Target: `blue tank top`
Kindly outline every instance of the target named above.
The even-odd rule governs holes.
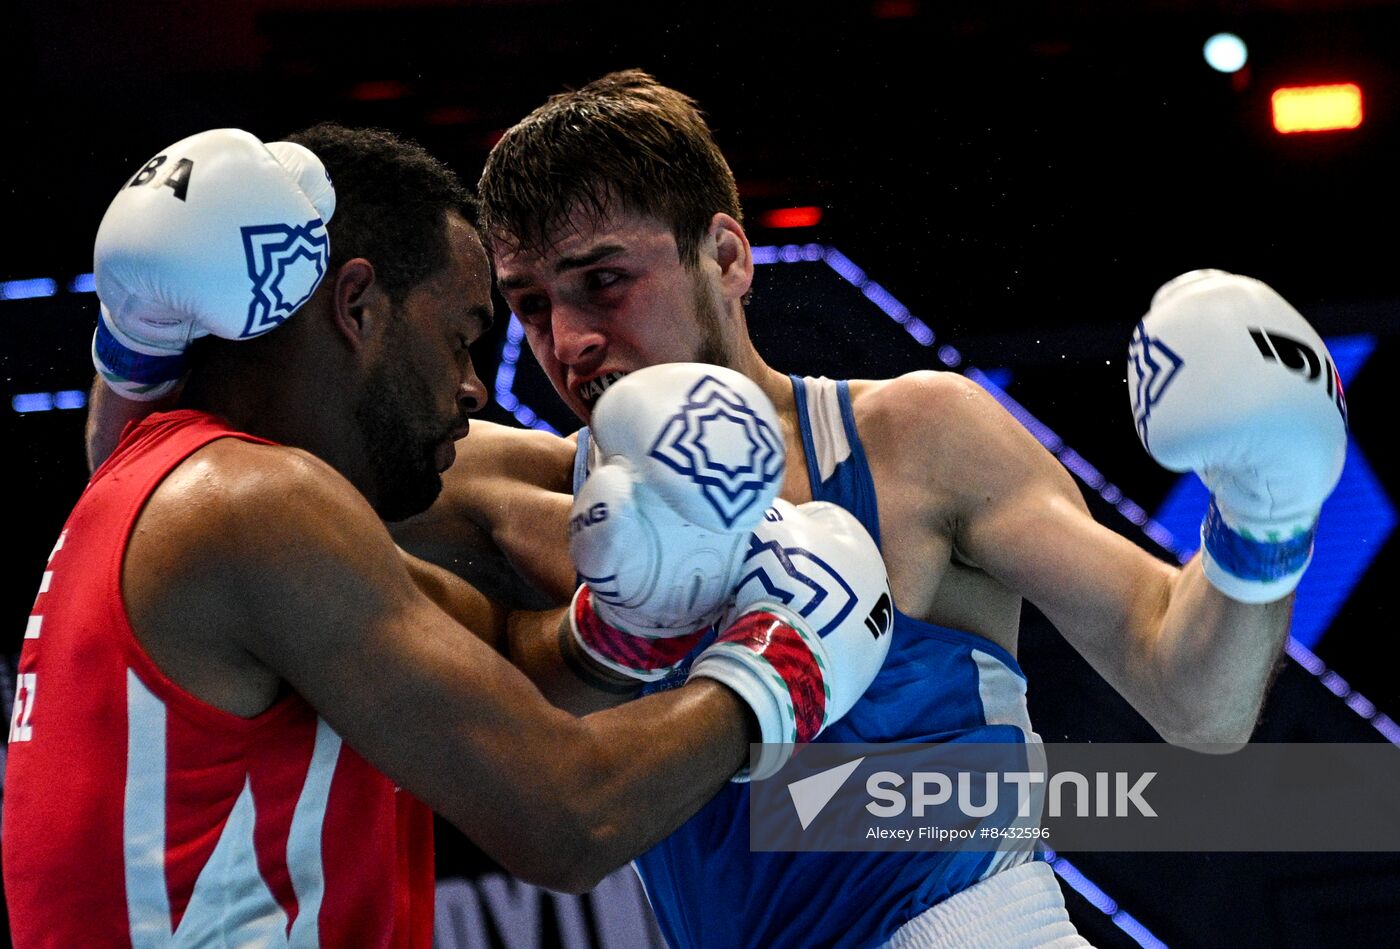
[[[995,872],[1034,859],[1034,854],[924,851],[869,853],[753,852],[749,850],[748,784],[730,784],[674,833],[635,861],[663,934],[671,947],[864,947],[881,945],[903,924],[944,899]],[[861,700],[817,741],[839,743],[960,741],[1014,743],[1040,740],[1032,732],[1025,705],[1025,676],[1009,652],[980,636],[923,622],[896,610],[891,650],[883,668]],[[878,544],[881,539],[875,489],[855,425],[847,382],[793,376],[793,384],[813,499],[837,503],[856,515]],[[576,491],[587,471],[589,444],[586,429],[580,435],[574,482]],[[648,691],[674,687],[685,681],[689,660],[679,670]]]

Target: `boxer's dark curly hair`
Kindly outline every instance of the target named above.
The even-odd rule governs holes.
[[[624,210],[656,217],[670,226],[682,259],[688,266],[698,263],[698,247],[714,214],[722,211],[742,221],[736,181],[694,100],[661,84],[643,70],[613,72],[577,90],[556,95],[505,133],[488,158],[479,184],[483,232],[512,250],[547,251],[557,238],[559,229],[577,207],[586,210],[595,225],[607,213],[609,202],[619,201]]]
[[[334,123],[322,123],[287,137],[313,151],[326,167],[336,193],[336,209],[328,226],[332,270],[353,258],[362,257],[374,264],[376,277],[395,306],[401,305],[410,289],[448,264],[450,251],[443,220],[445,212],[458,211],[475,227],[478,223],[478,205],[453,171],[414,142],[379,129],[348,128]]]

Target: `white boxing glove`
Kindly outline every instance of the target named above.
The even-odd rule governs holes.
[[[593,410],[591,436],[600,460],[574,499],[570,528],[570,551],[582,582],[571,613],[576,640],[592,658],[619,673],[646,681],[663,677],[727,606],[753,529],[781,487],[785,454],[780,425],[771,403],[755,383],[734,371],[710,365],[680,363],[659,365],[633,372],[608,388]]]
[[[1202,530],[1203,568],[1208,579],[1227,596],[1245,602],[1269,602],[1291,593],[1307,568],[1321,505],[1340,478],[1346,452],[1346,403],[1338,374],[1323,341],[1302,316],[1267,285],[1255,279],[1210,269],[1178,276],[1158,290],[1129,347],[1129,394],[1143,447],[1160,463],[1173,471],[1195,470],[1213,494]]]
[[[788,761],[796,744],[808,742],[849,711],[876,677],[889,651],[894,607],[884,564],[877,546],[859,521],[844,508],[825,502],[809,502],[798,507],[778,499],[753,534],[733,602],[722,621],[723,633],[696,659],[690,675],[717,679],[738,693],[755,712],[763,743],[756,759],[735,780],[759,780],[772,776]]]
[[[101,221],[94,249],[94,276],[101,307],[93,348],[94,364],[110,388],[127,398],[154,399],[171,390],[183,371],[183,353],[191,340],[209,334],[228,339],[251,338],[278,326],[312,295],[328,268],[330,247],[325,227],[335,210],[335,193],[322,162],[305,147],[285,141],[265,145],[247,131],[220,128],[182,139],[149,161],[118,193]]]

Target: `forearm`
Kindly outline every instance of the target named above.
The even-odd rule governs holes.
[[[1323,340],[1301,315],[1270,287],[1254,279],[1217,270],[1198,270],[1174,278],[1157,291],[1129,346],[1129,382],[1139,437],[1151,456],[1171,471],[1194,470],[1212,495],[1202,526],[1202,552],[1175,580],[1159,652],[1178,710],[1198,706],[1181,715],[1187,740],[1242,742],[1251,733],[1288,627],[1292,595],[1310,562],[1320,509],[1341,476],[1347,453],[1346,402]],[[1170,356],[1171,371],[1160,375],[1162,354]]]
[[[697,679],[687,686],[648,697],[583,719],[598,738],[601,761],[588,795],[593,831],[590,870],[599,877],[641,854],[669,835],[723,788],[748,759],[750,741],[759,741],[752,711],[731,689],[711,680]]]
[[[513,613],[509,625],[509,658],[555,706],[577,715],[582,715],[616,706],[640,696],[642,683],[607,669],[588,657],[572,638],[567,616],[555,610],[541,613]]]
[[[1198,555],[1177,573],[1171,585],[1169,601],[1150,652],[1159,712],[1153,724],[1172,743],[1234,745],[1249,741],[1288,633],[1293,596],[1265,604],[1245,604],[1225,596],[1205,578]]]
[[[404,551],[403,560],[419,590],[456,621],[513,663],[554,706],[578,716],[614,706],[640,695],[641,683],[606,669],[589,658],[572,639],[566,609],[510,611],[485,596],[454,573]]]
[[[515,876],[555,889],[579,892],[592,888],[600,878],[661,841],[719,791],[747,760],[749,742],[756,733],[751,711],[733,692],[714,681],[704,680],[578,719],[558,718],[541,730],[527,729],[513,742],[515,759],[507,767],[520,775],[508,800],[498,803],[518,817],[506,826],[495,820],[465,829]],[[477,793],[472,806],[497,811]]]
[[[126,426],[152,413],[173,408],[178,396],[173,394],[151,401],[138,401],[115,394],[98,375],[90,391],[85,436],[86,453],[90,472],[96,470],[115,449]]]

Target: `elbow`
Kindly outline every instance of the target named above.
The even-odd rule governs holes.
[[[569,744],[573,754],[561,755],[534,784],[533,793],[524,794],[516,825],[495,856],[505,869],[523,880],[556,891],[577,894],[593,890],[601,879],[636,855],[629,842],[628,821],[616,803],[610,804],[598,759],[588,752],[592,743],[582,740]]]
[[[1199,738],[1195,737],[1169,736],[1163,735],[1164,739],[1174,746],[1202,754],[1223,755],[1236,753],[1243,749],[1248,743],[1248,738],[1218,737]]]
[[[604,877],[626,863],[633,854],[626,849],[620,813],[606,811],[588,802],[597,800],[593,795],[583,793],[574,795],[575,803],[566,813],[563,828],[555,842],[557,849],[553,881],[546,887],[562,892],[579,894],[593,890]]]
[[[1258,721],[1253,715],[1247,720],[1232,720],[1222,717],[1198,717],[1190,721],[1176,720],[1169,724],[1153,722],[1154,727],[1167,743],[1203,754],[1230,754],[1238,752],[1248,744]]]
[[[607,871],[595,872],[577,866],[556,874],[548,880],[538,882],[539,886],[550,890],[573,895],[581,895],[591,891],[601,882]]]
[[[519,837],[508,853],[500,855],[498,859],[504,869],[517,878],[550,890],[573,894],[582,894],[595,888],[603,877],[626,861],[608,857],[615,849],[610,843],[617,837],[615,824],[585,819],[580,815],[555,813],[549,822],[532,822],[532,829]]]
[[[526,883],[557,892],[579,895],[594,889],[605,874],[585,872],[580,866],[563,864],[550,858],[546,858],[540,862],[526,860],[502,863],[503,868],[512,876]]]
[[[1238,751],[1248,744],[1258,722],[1260,709],[1258,704],[1241,702],[1237,695],[1226,693],[1214,696],[1196,693],[1188,695],[1175,691],[1165,694],[1158,692],[1157,700],[1139,708],[1153,729],[1169,744],[1208,754],[1228,754]]]

